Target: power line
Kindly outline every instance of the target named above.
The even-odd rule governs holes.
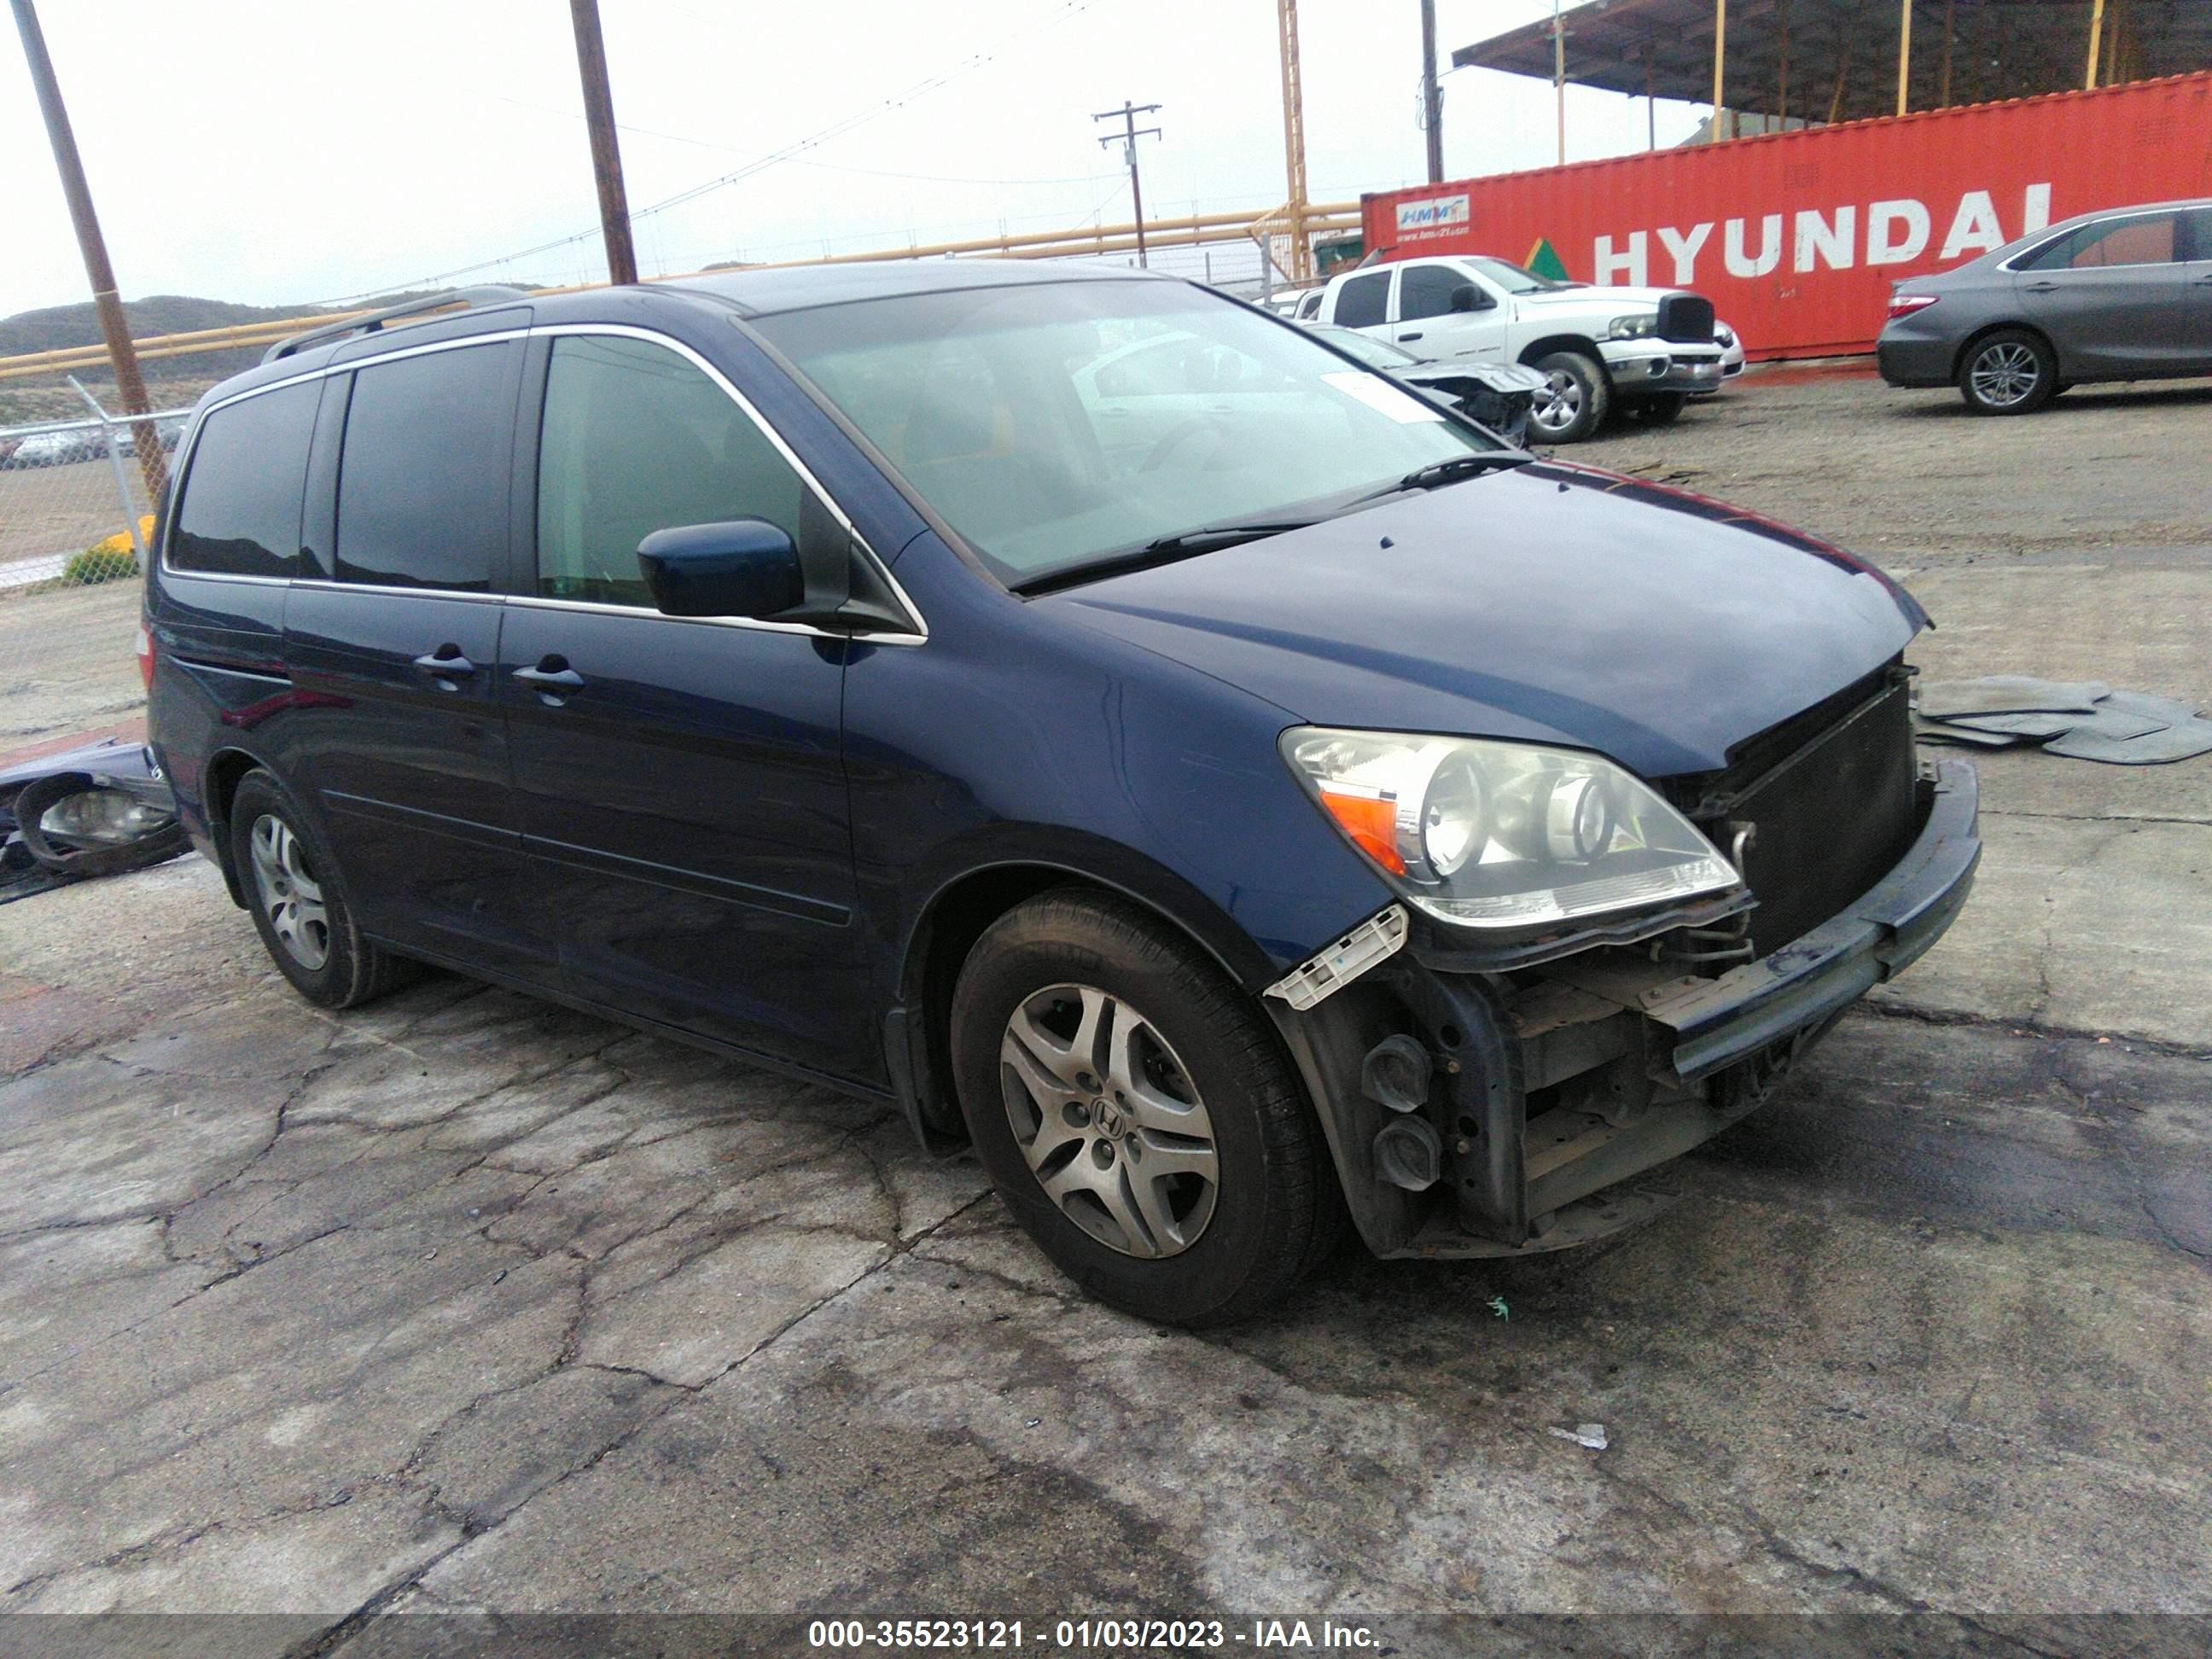
[[[1144,217],[1136,140],[1141,136],[1161,136],[1158,126],[1139,130],[1133,125],[1137,114],[1156,112],[1163,106],[1154,104],[1135,107],[1126,99],[1120,109],[1093,114],[1094,121],[1121,118],[1125,130],[1121,135],[1107,134],[1097,140],[1102,146],[1121,142],[1131,184],[1138,256],[1140,267],[1148,266]]]
[[[806,137],[764,155],[730,173],[689,188],[632,212],[631,222],[664,212],[737,183],[834,139],[946,85],[953,80],[994,60],[1007,47],[1000,46],[972,54],[955,64],[897,94],[858,112]],[[561,249],[600,235],[600,227],[594,227],[526,248],[422,277],[410,286],[429,288],[490,269]],[[1030,31],[1031,36],[1087,9],[1091,0],[1063,0],[1063,4]],[[362,293],[379,294],[391,290],[393,285],[386,284]]]
[[[870,176],[927,182],[1002,186],[1039,185],[1094,184],[1111,175],[1102,173],[1053,177],[999,178],[972,175],[945,175],[871,167],[789,155],[784,159],[793,165]],[[623,122],[617,124],[619,132],[693,146],[752,159],[765,159],[769,153]],[[573,120],[584,118],[577,111],[565,110],[493,93],[489,97],[520,108]]]

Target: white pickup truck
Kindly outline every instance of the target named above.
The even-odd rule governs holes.
[[[1339,274],[1296,312],[1297,320],[1351,328],[1394,342],[1426,359],[1522,363],[1544,373],[1550,387],[1530,415],[1532,436],[1555,443],[1577,441],[1595,430],[1613,407],[1659,424],[1678,416],[1688,398],[1717,392],[1729,375],[1711,301],[1679,289],[1600,286],[1553,281],[1491,256],[1454,255],[1417,258]]]

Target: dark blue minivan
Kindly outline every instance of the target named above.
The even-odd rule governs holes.
[[[1506,1255],[1564,1248],[1630,1225],[1666,1200],[1642,1176],[1748,1112],[1850,1002],[1926,950],[1963,903],[1979,854],[1972,771],[1916,758],[1904,649],[1927,618],[1898,585],[1856,556],[1711,501],[1526,454],[1296,327],[1194,284],[1125,271],[969,260],[757,271],[556,296],[477,290],[431,317],[374,316],[298,338],[207,396],[191,420],[147,586],[153,740],[189,830],[303,996],[337,1009],[379,995],[418,962],[457,969],[898,1104],[931,1151],[973,1147],[1010,1207],[1066,1273],[1108,1302],[1165,1322],[1232,1319],[1282,1297],[1351,1224],[1384,1256]]]

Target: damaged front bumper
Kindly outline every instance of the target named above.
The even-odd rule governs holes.
[[[1690,1150],[1763,1103],[1789,1066],[1856,1000],[1917,959],[1944,933],[1965,902],[1980,857],[1976,779],[1965,763],[1940,761],[1918,780],[1919,828],[1907,851],[1881,880],[1831,919],[1768,955],[1714,977],[1690,975],[1649,945],[1596,949],[1512,973],[1471,974],[1431,965],[1417,941],[1304,1011],[1267,999],[1319,1109],[1355,1220],[1370,1249],[1383,1256],[1475,1256],[1532,1253],[1578,1244],[1636,1223],[1669,1200],[1623,1183]]]

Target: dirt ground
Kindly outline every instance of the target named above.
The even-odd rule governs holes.
[[[1603,1632],[1405,1622],[1412,1613],[1880,1615],[1828,1651],[1940,1636],[1954,1652],[2100,1647],[2110,1626],[2057,1627],[2051,1615],[2212,1612],[2212,757],[2140,770],[2003,754],[1983,760],[1984,872],[1954,933],[1819,1048],[1776,1102],[1677,1166],[1681,1202],[1650,1226],[1592,1250],[1508,1264],[1382,1265],[1348,1252],[1277,1317],[1206,1336],[1149,1328],[1079,1298],[1011,1225],[969,1163],[927,1161],[890,1115],[501,992],[436,977],[373,1008],[330,1018],[291,996],[210,868],[193,860],[0,908],[0,1609],[271,1614],[224,1629],[228,1651],[416,1652],[433,1629],[457,1652],[534,1613],[744,1613],[1059,1617],[1292,1613],[1401,1628],[1399,1651],[1589,1650]],[[1578,453],[1808,525],[1905,572],[1941,625],[1911,654],[1931,674],[2038,671],[2212,702],[2212,496],[2204,387],[2069,397],[2033,420],[1974,421],[1943,394],[1891,392],[1865,380],[1754,375],[1669,430],[1617,433]],[[0,658],[57,629],[0,601]],[[1686,1652],[1695,1627],[1660,1624],[1641,1650]]]

